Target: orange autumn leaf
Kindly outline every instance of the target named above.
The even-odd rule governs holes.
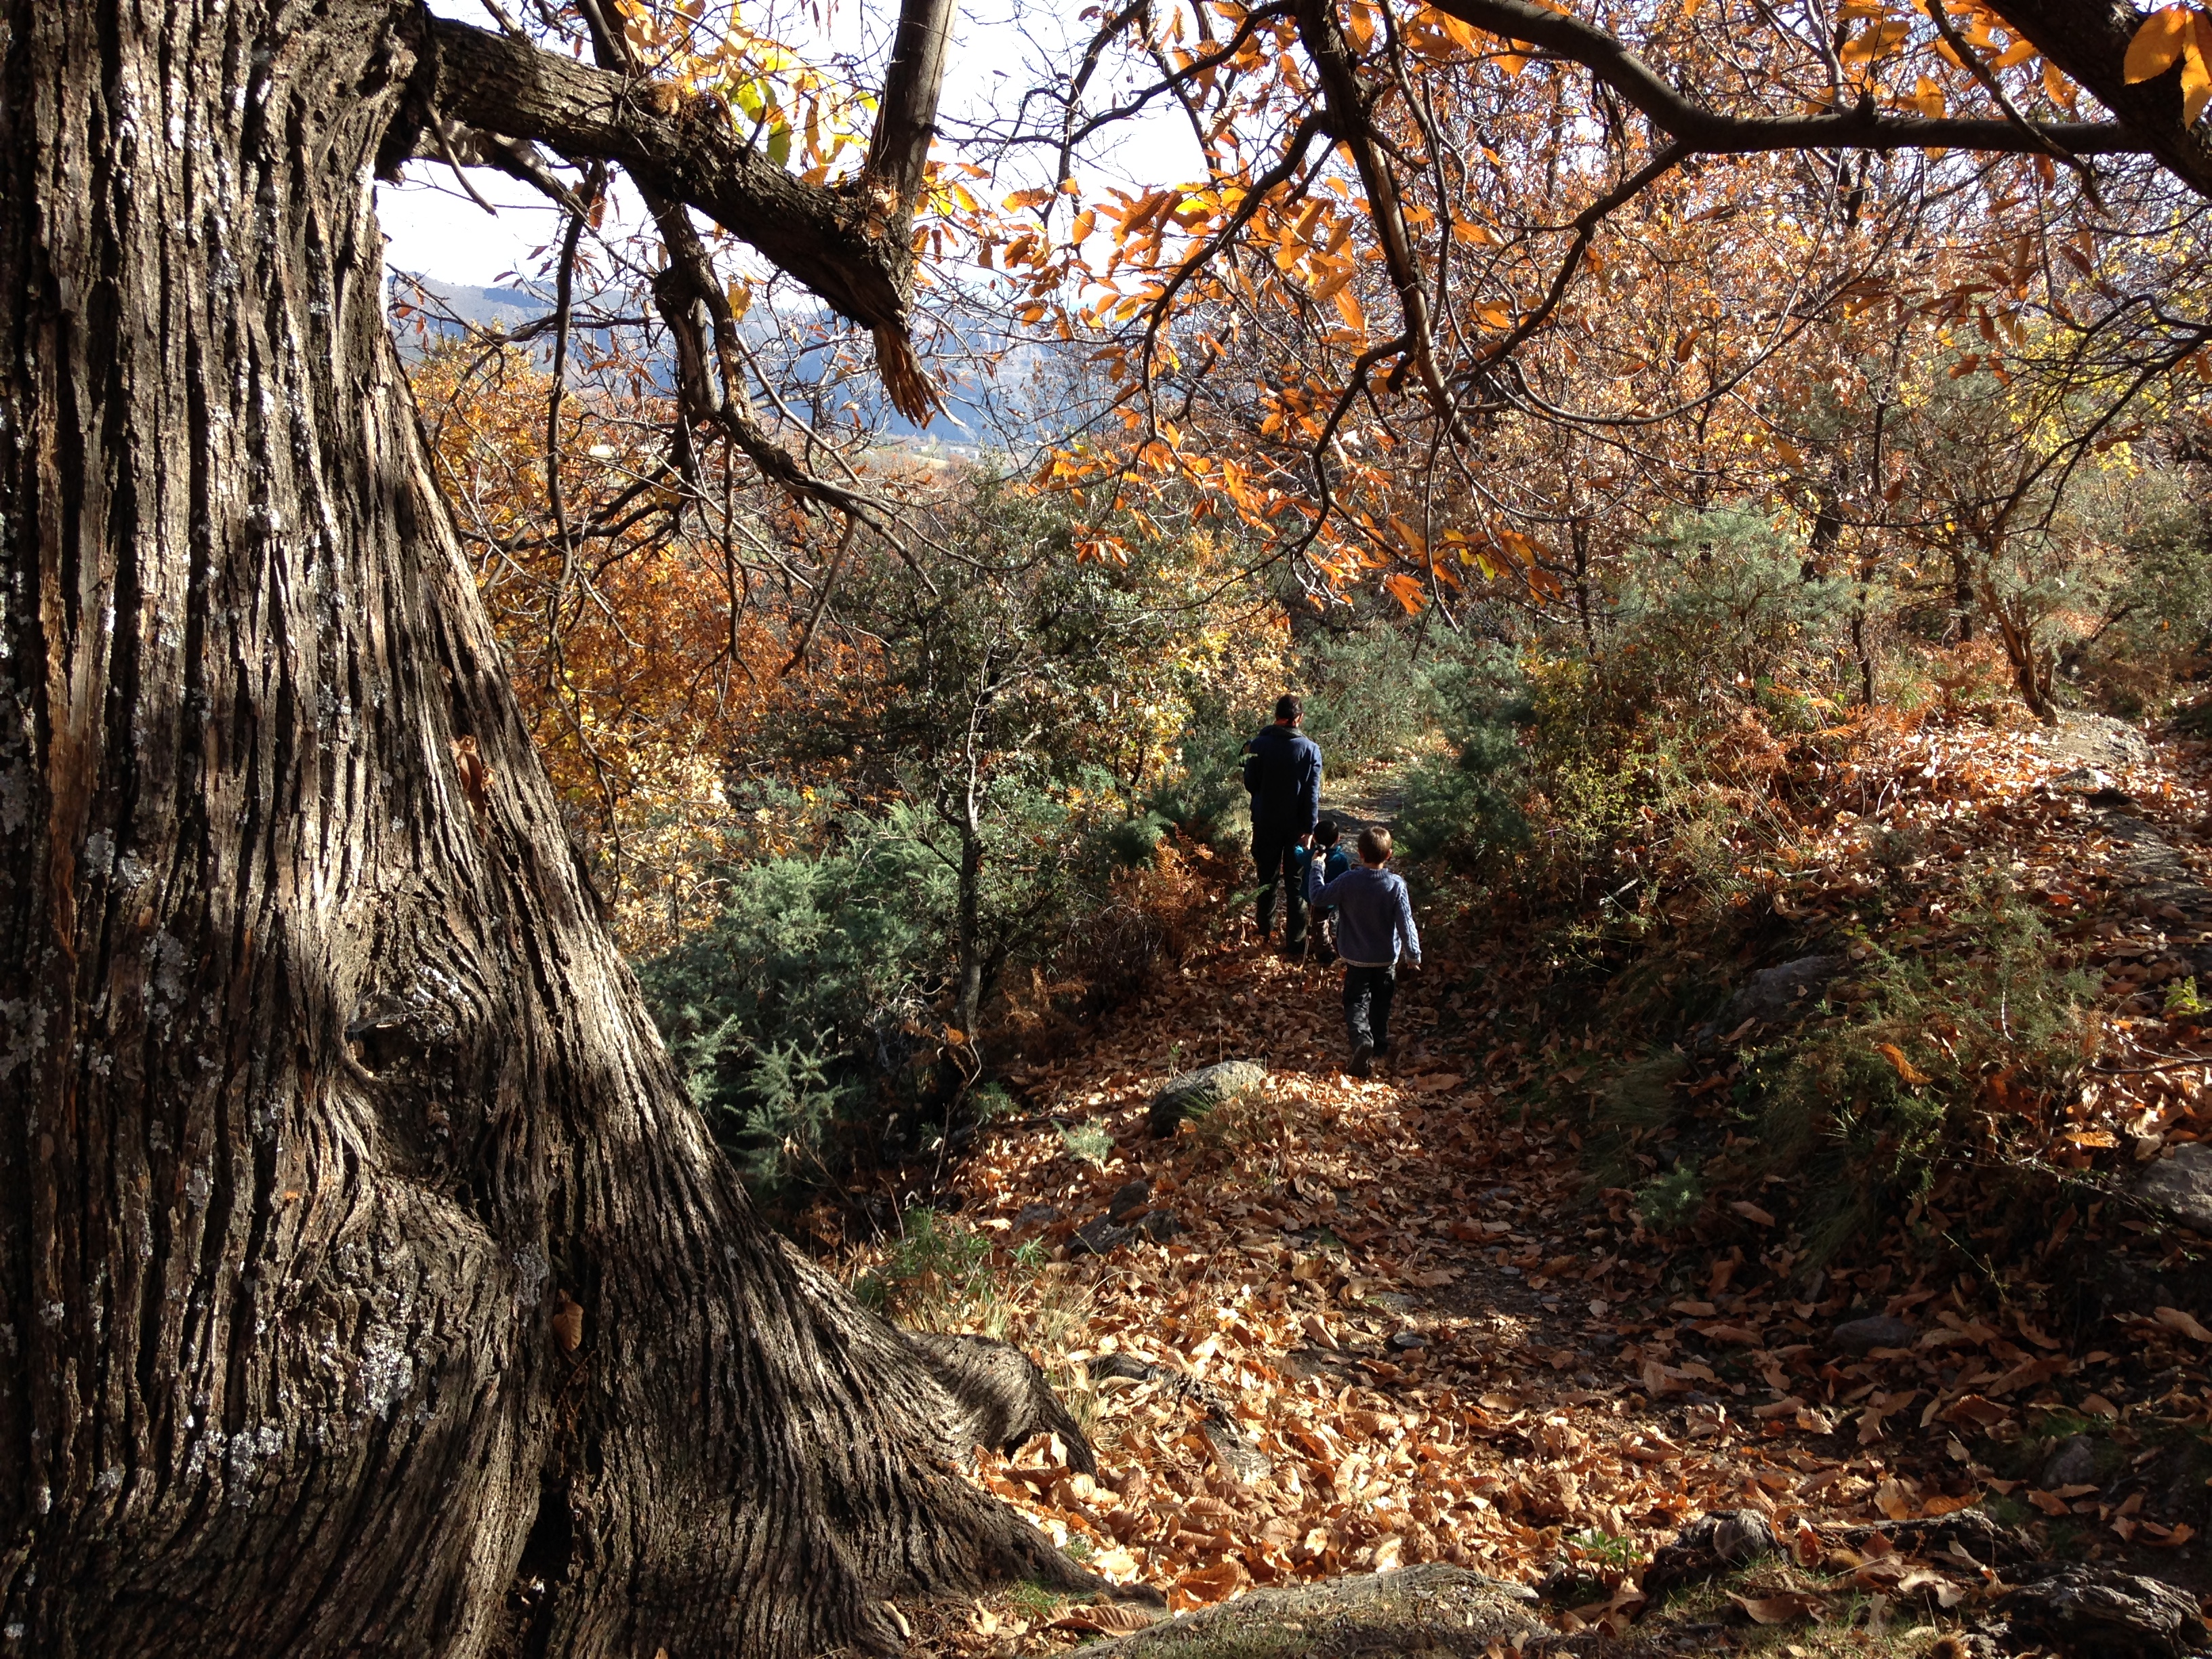
[[[2124,77],[2126,84],[2136,84],[2155,78],[2172,68],[2182,57],[2194,10],[2189,5],[2173,4],[2160,9],[2142,22],[2131,39],[2124,61]]]
[[[1911,1086],[1923,1085],[1932,1081],[1930,1076],[1919,1070],[1895,1043],[1882,1042],[1876,1045],[1877,1051],[1890,1063],[1902,1081]]]
[[[1730,1591],[1728,1597],[1757,1624],[1768,1626],[1788,1625],[1808,1620],[1817,1620],[1825,1605],[1819,1597],[1804,1592],[1785,1592],[1765,1596],[1750,1596]]]

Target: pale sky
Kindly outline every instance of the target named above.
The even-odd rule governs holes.
[[[533,255],[560,235],[558,212],[536,191],[489,168],[469,168],[469,182],[499,212],[492,216],[467,196],[444,162],[417,161],[407,165],[404,184],[378,185],[379,214],[386,234],[388,268],[465,286],[505,286],[514,271],[527,276],[542,262]],[[1079,9],[1070,1],[1060,12],[1015,0],[971,0],[960,16],[943,103],[949,118],[985,112],[995,97],[1014,96],[1030,82],[1023,67],[1051,45],[1040,38],[1040,24],[1055,30]],[[1152,186],[1200,177],[1195,143],[1178,118],[1134,122],[1115,149],[1110,167],[1085,169],[1087,184],[1107,175]],[[880,39],[896,14],[890,0],[833,0],[817,38],[835,48],[860,52],[871,34]],[[433,0],[434,11],[488,27],[495,26],[475,0]],[[1000,179],[1000,192],[1048,179],[1048,160],[1041,156],[1032,164],[1039,176]],[[1095,82],[1089,101],[1095,108],[1108,89]],[[800,39],[793,30],[776,31],[795,47]]]

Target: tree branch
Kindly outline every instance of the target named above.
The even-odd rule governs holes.
[[[920,200],[950,46],[956,0],[902,0],[866,171],[868,177],[880,183],[901,218],[909,220]]]
[[[1684,95],[1618,36],[1529,0],[1433,0],[1437,10],[1509,40],[1526,41],[1583,67],[1640,111],[1666,134],[1696,153],[1742,155],[1785,149],[1956,149],[1982,152],[2048,154],[2053,142],[2075,155],[2154,153],[2197,189],[2212,194],[2212,152],[2193,137],[2188,143],[2200,157],[2195,173],[2176,164],[2152,132],[2115,123],[2066,122],[2026,129],[2005,119],[1934,118],[1878,111],[1869,105],[1814,116],[1737,117],[1715,112]],[[2103,8],[2074,0],[1996,0],[1996,9],[2020,28],[2061,67],[2124,115],[2133,117],[2135,99],[2115,104],[2097,82],[2077,71],[2069,55],[2044,46],[2024,15],[2064,15],[2069,27],[2075,11],[2094,14]],[[2127,37],[2122,33],[2108,77],[2117,87]],[[2168,126],[2179,125],[2179,97],[2167,87]],[[2071,39],[2073,30],[2053,21],[2049,32]]]
[[[507,138],[543,142],[567,155],[617,161],[644,185],[707,214],[847,317],[875,331],[878,351],[905,351],[914,287],[907,214],[886,210],[879,184],[817,187],[776,167],[737,136],[719,100],[684,97],[672,88],[601,70],[448,19],[432,17],[426,61],[434,110]]]
[[[1992,0],[1991,9],[2056,66],[2090,92],[2140,137],[2136,147],[2149,153],[2199,195],[2212,198],[2212,141],[2203,125],[2184,125],[2179,72],[2174,70],[2133,86],[2125,82],[2124,64],[2128,46],[2145,15],[2123,0]],[[2042,129],[2077,155],[2085,154],[2068,125],[2051,125]]]

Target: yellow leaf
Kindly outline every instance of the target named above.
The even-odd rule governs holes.
[[[1843,46],[1838,55],[1844,63],[1863,63],[1887,54],[1904,43],[1910,33],[1910,24],[1899,21],[1874,23]]]
[[[2147,19],[2131,39],[2123,65],[2125,83],[2135,84],[2161,76],[2180,58],[2191,18],[2190,7],[2177,4],[2163,8]]]
[[[1356,295],[1350,288],[1340,286],[1334,295],[1334,303],[1346,327],[1357,331],[1364,329],[1364,319]]]
[[[1403,573],[1396,573],[1387,578],[1384,585],[1399,601],[1408,614],[1418,614],[1425,604],[1427,596],[1418,580]]]
[[[1316,302],[1334,299],[1349,283],[1357,272],[1357,264],[1351,261],[1346,261],[1341,266],[1314,289],[1312,297]]]
[[[1892,1043],[1876,1044],[1878,1051],[1889,1061],[1902,1080],[1909,1085],[1920,1086],[1931,1081],[1930,1076],[1918,1070],[1898,1046]]]
[[[1438,24],[1453,43],[1464,51],[1474,51],[1479,44],[1476,31],[1463,21],[1438,11],[1431,21]]]
[[[1923,75],[1917,77],[1914,94],[1909,98],[1900,98],[1899,101],[1911,106],[1919,113],[1930,118],[1942,118],[1947,108],[1946,94],[1942,86],[1928,76]]]
[[[2193,16],[2182,58],[2182,80],[2185,126],[2194,125],[2212,97],[2212,20],[2200,14]]]
[[[2046,94],[2056,103],[2071,112],[2076,112],[2078,106],[2078,90],[2067,76],[2054,65],[2046,61],[2043,65],[2042,78]]]

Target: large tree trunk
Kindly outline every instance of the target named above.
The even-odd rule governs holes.
[[[419,14],[400,0],[9,0],[0,9],[0,328],[7,380],[0,413],[0,1655],[794,1653],[890,1641],[884,1595],[1024,1571],[1066,1583],[1073,1569],[951,1468],[978,1424],[923,1348],[860,1312],[763,1230],[680,1089],[588,896],[433,483],[383,317],[370,171],[414,58]]]

